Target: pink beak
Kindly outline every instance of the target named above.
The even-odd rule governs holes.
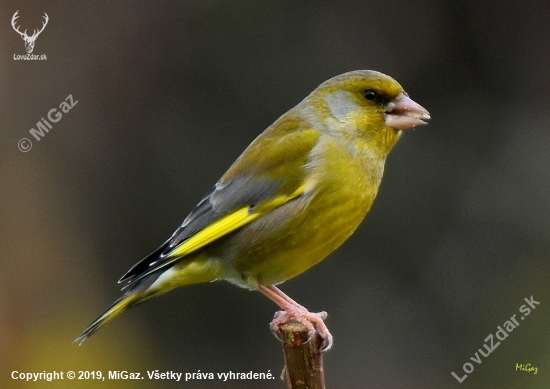
[[[427,110],[402,93],[394,101],[389,103],[385,112],[385,122],[387,126],[395,128],[399,130],[403,130],[427,124],[424,120],[430,119],[430,115]]]

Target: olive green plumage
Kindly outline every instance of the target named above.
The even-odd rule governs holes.
[[[427,111],[409,99],[401,86],[391,78],[375,71],[354,71],[335,77],[323,83],[301,102],[278,119],[251,143],[169,240],[153,253],[131,269],[120,281],[126,282],[126,294],[85,330],[77,340],[83,341],[92,334],[105,322],[132,305],[182,285],[217,280],[226,280],[243,287],[256,290],[259,285],[274,285],[285,281],[303,272],[323,259],[340,246],[356,229],[372,206],[382,178],[386,157],[399,138],[402,129],[425,124],[422,120],[429,118]]]

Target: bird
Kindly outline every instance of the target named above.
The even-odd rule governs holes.
[[[391,77],[373,70],[355,70],[335,76],[322,83],[303,100],[276,120],[249,145],[170,237],[161,246],[132,267],[120,278],[123,294],[75,339],[80,345],[106,323],[128,308],[180,286],[222,280],[250,290],[261,292],[281,308],[269,326],[275,335],[284,323],[295,319],[306,326],[310,339],[319,334],[322,340],[322,351],[330,350],[334,339],[324,322],[326,312],[311,312],[284,293],[277,286],[314,266],[343,244],[357,228],[370,210],[379,189],[387,156],[405,130],[425,125],[430,118],[429,112],[411,99],[400,84]]]

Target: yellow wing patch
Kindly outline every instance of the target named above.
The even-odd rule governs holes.
[[[234,212],[218,220],[176,247],[166,258],[180,258],[208,244],[233,231],[245,225],[258,218],[262,214],[256,213],[249,213],[250,207],[246,206],[241,208]]]
[[[253,221],[264,215],[274,209],[299,196],[304,193],[307,183],[306,182],[289,195],[281,195],[259,204],[251,214],[251,206],[245,206],[218,220],[213,223],[177,246],[168,254],[167,259],[173,259],[167,263],[172,262],[189,254],[228,234]]]

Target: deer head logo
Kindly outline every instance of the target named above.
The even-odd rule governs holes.
[[[11,24],[14,30],[20,34],[25,43],[25,48],[28,54],[32,53],[35,45],[35,41],[39,35],[44,29],[48,22],[49,18],[45,12],[45,16],[43,16],[45,20],[40,30],[34,30],[33,35],[29,37],[26,33],[27,29],[23,32],[19,31],[18,27],[16,25],[16,20],[19,16],[17,10],[12,19]]]

